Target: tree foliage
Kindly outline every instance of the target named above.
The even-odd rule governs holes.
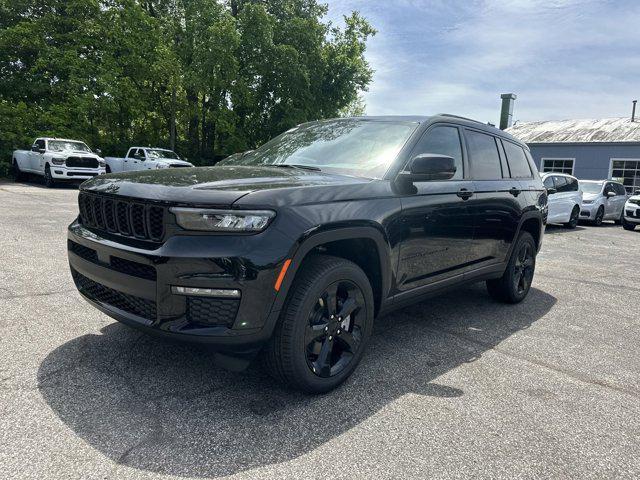
[[[301,122],[364,111],[360,94],[371,81],[372,72],[364,56],[367,39],[376,32],[357,12],[345,17],[341,28],[323,20],[328,7],[312,0],[0,0],[0,159],[9,160],[11,149],[25,147],[38,135],[79,138],[109,154],[121,154],[132,144],[173,147],[198,163],[208,163],[224,155],[254,147],[273,136]]]

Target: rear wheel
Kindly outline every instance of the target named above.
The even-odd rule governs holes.
[[[487,281],[486,283],[489,294],[496,300],[507,303],[519,303],[526,297],[530,289],[534,275],[536,258],[536,246],[533,238],[531,234],[527,232],[521,232],[516,242],[506,269],[501,278]]]
[[[51,170],[49,165],[46,165],[45,168],[44,176],[45,186],[48,188],[52,188],[55,186],[55,182],[51,174]]]
[[[570,229],[574,229],[577,226],[579,218],[580,209],[577,205],[572,210],[569,222],[564,224],[566,228]]]
[[[328,256],[315,256],[305,261],[296,279],[273,335],[265,350],[266,365],[270,374],[283,383],[309,393],[319,393],[326,392],[338,386],[354,371],[361,358],[370,337],[373,325],[373,293],[367,276],[357,265],[345,259]]]
[[[111,170],[110,166],[108,165],[106,165],[105,173],[108,174],[112,173]]]
[[[594,225],[597,226],[601,226],[603,222],[604,216],[604,207],[600,206],[596,214],[594,221]]]
[[[621,225],[623,223],[624,217],[624,208],[621,212],[620,217],[616,220],[613,222],[617,225]]]
[[[14,180],[16,181],[20,181],[24,179],[24,175],[20,169],[20,168],[16,159],[13,159],[11,172]]]

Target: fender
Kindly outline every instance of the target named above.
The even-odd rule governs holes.
[[[370,226],[334,226],[329,229],[315,229],[304,233],[296,242],[288,258],[292,260],[279,291],[271,308],[271,312],[280,311],[283,306],[290,288],[304,259],[310,251],[322,244],[340,240],[359,239],[369,239],[375,242],[381,268],[381,291],[380,312],[388,298],[390,289],[392,273],[390,254],[390,246],[385,233],[380,225]]]
[[[544,231],[544,224],[541,213],[538,209],[533,211],[528,211],[523,213],[521,218],[513,241],[508,253],[507,258],[508,259],[511,257],[512,251],[515,246],[515,239],[517,239],[522,229],[523,224],[528,220],[533,218],[539,222],[539,226],[540,230],[538,243],[537,248],[538,253],[541,248],[543,239]]]

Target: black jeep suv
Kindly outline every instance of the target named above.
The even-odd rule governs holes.
[[[234,156],[213,167],[147,171],[101,176],[84,183],[79,194],[79,216],[68,229],[68,253],[72,276],[81,294],[94,306],[118,321],[152,334],[212,345],[219,363],[239,370],[260,354],[270,372],[282,381],[307,392],[326,392],[343,382],[355,369],[365,350],[376,316],[461,283],[486,281],[491,297],[510,304],[523,300],[530,289],[546,216],[546,193],[526,146],[504,132],[477,122],[449,115],[426,117],[366,117],[313,122],[291,129],[252,152]]]

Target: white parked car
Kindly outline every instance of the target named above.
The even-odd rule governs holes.
[[[89,147],[82,141],[43,137],[35,140],[30,150],[17,150],[13,152],[12,165],[14,176],[18,181],[25,173],[31,173],[43,176],[47,187],[52,188],[57,182],[66,181],[82,181],[105,173],[105,161],[97,153],[93,153]]]
[[[640,225],[640,190],[636,190],[633,196],[628,199],[625,205],[622,226],[627,230],[634,230],[636,226]]]
[[[604,220],[612,220],[618,224],[622,223],[623,211],[627,196],[625,188],[621,183],[608,180],[591,181],[593,180],[579,180],[579,186],[583,193],[583,198],[580,216],[580,220],[588,220],[593,222],[596,226],[600,226]]]
[[[579,218],[583,195],[579,188],[578,180],[574,177],[565,173],[543,173],[541,177],[548,194],[548,212],[547,223],[558,224],[562,224],[569,228],[576,228]]]
[[[193,167],[193,164],[183,160],[174,152],[170,150],[160,148],[140,147],[131,147],[124,158],[112,157],[106,157],[107,169],[107,173],[153,169],[184,167]]]

